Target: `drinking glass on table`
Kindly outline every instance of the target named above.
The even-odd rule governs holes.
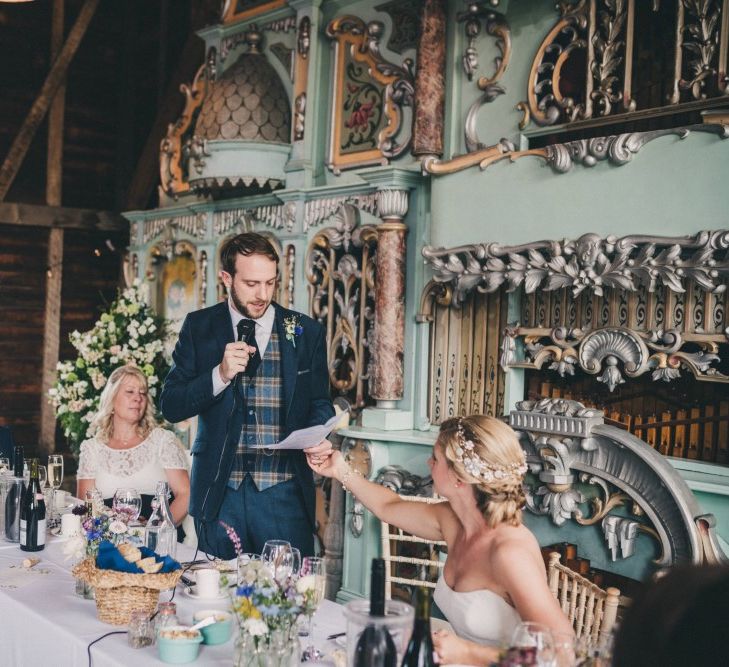
[[[268,567],[273,577],[278,581],[283,581],[292,574],[293,568],[293,554],[291,545],[288,541],[282,540],[268,540],[264,545],[261,555],[261,559]]]
[[[59,454],[52,454],[48,456],[47,475],[48,481],[54,492],[53,496],[54,500],[53,507],[50,508],[50,523],[55,526],[58,515],[55,512],[55,491],[61,487],[64,475],[64,469],[63,456]]]
[[[39,465],[38,467],[39,477],[39,482],[42,493],[45,488],[47,480],[47,471],[45,466]]]
[[[511,646],[524,651],[529,651],[534,653],[534,659],[533,664],[539,667],[555,667],[556,663],[556,659],[553,636],[550,629],[546,626],[542,624],[534,622],[522,622],[517,625],[512,636]]]
[[[118,488],[115,492],[112,503],[112,509],[121,517],[124,522],[128,524],[137,520],[141,512],[142,504],[141,494],[135,488]]]
[[[305,603],[304,607],[308,622],[307,634],[309,638],[309,643],[302,653],[302,661],[318,661],[324,656],[314,645],[312,640],[313,618],[324,597],[326,585],[325,568],[325,559],[318,557],[303,557],[301,564],[299,583],[303,585],[308,584],[303,592]]]

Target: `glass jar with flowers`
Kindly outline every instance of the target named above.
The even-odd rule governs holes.
[[[240,629],[234,652],[233,667],[297,667],[300,662],[300,650],[297,622],[301,615],[311,613],[311,607],[316,607],[316,593],[313,581],[309,591],[306,586],[307,580],[298,580],[292,575],[276,578],[265,562],[252,559],[244,562],[239,560],[238,585],[230,590],[233,611],[236,615]],[[235,530],[222,523],[231,540],[238,556],[242,554],[241,544]]]

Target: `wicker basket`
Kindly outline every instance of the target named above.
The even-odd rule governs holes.
[[[161,574],[127,573],[110,570],[97,569],[93,558],[87,558],[74,567],[72,573],[74,577],[84,580],[94,587],[98,618],[102,621],[114,625],[127,625],[132,611],[138,610],[152,614],[156,609],[160,591],[174,588],[182,574],[182,570]]]

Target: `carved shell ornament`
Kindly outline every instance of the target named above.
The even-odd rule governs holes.
[[[623,362],[626,372],[630,376],[637,375],[648,359],[649,353],[646,344],[630,330],[621,328],[606,328],[588,334],[583,340],[579,349],[579,363],[587,373],[594,374],[598,373],[601,369],[603,361],[610,357]],[[610,365],[616,365],[610,361]]]

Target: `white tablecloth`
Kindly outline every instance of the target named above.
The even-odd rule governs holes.
[[[46,548],[37,554],[26,554],[15,544],[0,541],[0,585],[17,571],[8,569],[12,565],[20,567],[23,559],[30,555],[39,557],[42,561],[34,568],[40,572],[29,574],[30,580],[15,588],[0,587],[0,666],[5,667],[84,667],[88,665],[87,645],[105,633],[126,628],[108,625],[97,620],[95,601],[82,599],[74,594],[74,580],[70,573],[72,564],[64,560],[61,538],[50,538]],[[105,638],[91,648],[92,664],[96,667],[141,667],[165,664],[158,660],[156,646],[134,649],[128,647],[126,633]],[[338,646],[333,642],[325,640],[327,636],[345,630],[345,621],[341,605],[325,600],[314,618],[314,643],[329,657]],[[177,615],[182,624],[191,624],[193,611],[208,608],[228,608],[228,601],[208,602],[194,600],[184,594],[182,585],[178,585],[174,600],[177,604]],[[202,646],[196,665],[205,666],[231,666],[236,630],[232,639],[219,646]],[[195,551],[178,544],[178,559],[187,560],[193,557]],[[163,592],[160,596],[161,601],[169,600],[170,594]],[[326,667],[331,667],[334,662],[330,659],[323,662]],[[39,570],[51,570],[47,575]]]

